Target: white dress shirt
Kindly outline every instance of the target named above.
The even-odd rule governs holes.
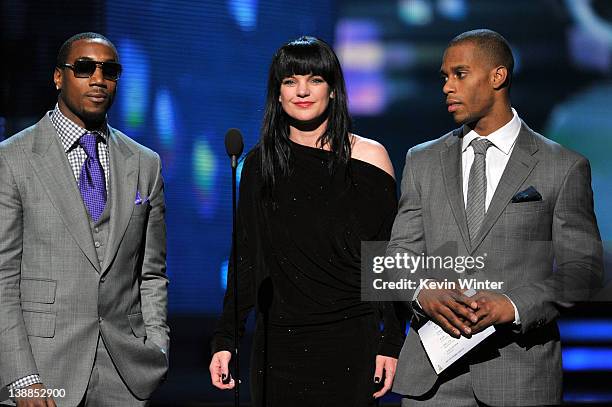
[[[474,159],[474,153],[473,148],[470,144],[475,138],[485,138],[493,144],[487,150],[485,159],[486,165],[486,173],[487,187],[485,201],[485,211],[487,210],[507,164],[519,134],[521,126],[521,122],[516,111],[512,108],[513,117],[510,121],[500,128],[485,137],[481,136],[475,131],[471,129],[466,125],[463,126],[462,153],[462,175],[464,206],[467,206],[467,198],[469,175]],[[520,319],[517,307],[510,298],[506,296],[510,301],[514,309],[515,318],[514,325],[520,325]],[[414,294],[413,298],[420,307],[417,297],[421,289],[417,289]]]
[[[472,130],[466,125],[463,126],[462,155],[462,172],[463,188],[464,206],[467,206],[467,199],[469,176],[470,170],[474,160],[474,152],[473,148],[470,144],[474,139],[481,138],[485,138],[494,144],[487,149],[485,161],[487,186],[485,200],[485,211],[487,211],[490,203],[510,157],[519,134],[521,126],[521,122],[516,111],[512,108],[513,117],[509,122],[497,130],[484,137],[479,135],[476,131]],[[517,307],[511,299],[506,296],[512,304],[515,316],[514,325],[520,325],[520,319]]]
[[[466,125],[463,126],[462,155],[462,172],[463,188],[464,206],[467,205],[467,195],[470,169],[474,160],[474,153],[473,148],[470,144],[474,139],[481,138],[485,138],[490,141],[493,145],[488,148],[486,155],[486,173],[487,185],[485,203],[485,211],[488,210],[489,205],[510,157],[517,139],[521,126],[521,122],[515,110],[512,108],[513,117],[509,122],[497,130],[485,137],[480,136],[476,131],[472,130]]]

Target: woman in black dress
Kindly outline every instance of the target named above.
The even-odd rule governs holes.
[[[396,210],[396,189],[392,166],[383,145],[352,134],[344,80],[337,57],[326,43],[313,37],[302,37],[281,47],[274,56],[269,75],[266,107],[260,142],[246,157],[241,177],[238,211],[239,300],[240,332],[244,332],[244,322],[250,310],[256,307],[256,324],[251,362],[251,392],[254,406],[373,406],[390,389],[403,339],[403,328],[391,303],[362,302],[360,295],[360,259],[361,241],[388,240]],[[234,388],[233,380],[225,384],[234,341],[233,265],[230,265],[223,312],[213,339],[213,354],[210,369],[212,384],[221,389]]]

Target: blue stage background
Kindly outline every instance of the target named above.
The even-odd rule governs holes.
[[[168,234],[168,271],[170,278],[170,311],[176,313],[219,313],[222,302],[231,238],[231,171],[224,145],[224,135],[228,128],[235,127],[242,129],[247,150],[256,143],[263,110],[268,68],[274,51],[286,41],[306,33],[332,41],[336,6],[330,1],[315,1],[288,5],[279,1],[238,0],[197,2],[155,1],[150,2],[109,0],[106,4],[107,33],[117,46],[125,71],[122,77],[116,102],[109,114],[113,124],[140,142],[158,151],[162,155],[166,186]]]
[[[126,71],[120,80],[118,98],[110,113],[111,123],[142,143],[159,151],[163,159],[168,205],[169,248],[168,269],[172,281],[170,310],[176,313],[217,313],[220,309],[230,244],[230,170],[223,143],[224,131],[233,126],[243,130],[247,149],[256,144],[263,107],[268,66],[275,50],[286,41],[304,34],[319,36],[334,45],[346,73],[351,111],[355,118],[357,132],[385,143],[400,175],[406,150],[419,142],[437,137],[455,126],[444,107],[438,70],[445,44],[455,34],[474,27],[490,27],[508,36],[517,60],[511,98],[520,115],[536,130],[587,156],[591,160],[597,212],[603,240],[612,238],[612,217],[604,210],[612,205],[612,166],[608,165],[608,155],[612,150],[612,117],[608,101],[612,60],[612,26],[606,19],[611,8],[589,7],[585,2],[515,1],[498,8],[490,7],[491,1],[425,0],[340,1],[317,1],[287,5],[281,1],[231,0],[199,2],[185,1],[106,1],[106,33],[116,44]]]

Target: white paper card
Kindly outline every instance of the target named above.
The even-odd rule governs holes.
[[[432,321],[428,321],[417,331],[422,342],[426,352],[437,374],[439,374],[489,336],[495,332],[495,328],[491,326],[469,338],[462,336],[459,338],[455,338],[445,332],[442,328]],[[463,293],[469,297],[475,294],[475,290],[469,290]]]

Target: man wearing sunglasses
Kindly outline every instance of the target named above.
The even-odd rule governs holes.
[[[168,366],[169,329],[166,323],[167,299],[165,208],[159,156],[108,125],[106,114],[112,104],[122,70],[115,47],[106,37],[95,33],[82,33],[69,38],[60,49],[53,79],[59,93],[57,105],[36,124],[0,144],[0,386],[5,386],[18,406],[143,406],[165,376]]]

